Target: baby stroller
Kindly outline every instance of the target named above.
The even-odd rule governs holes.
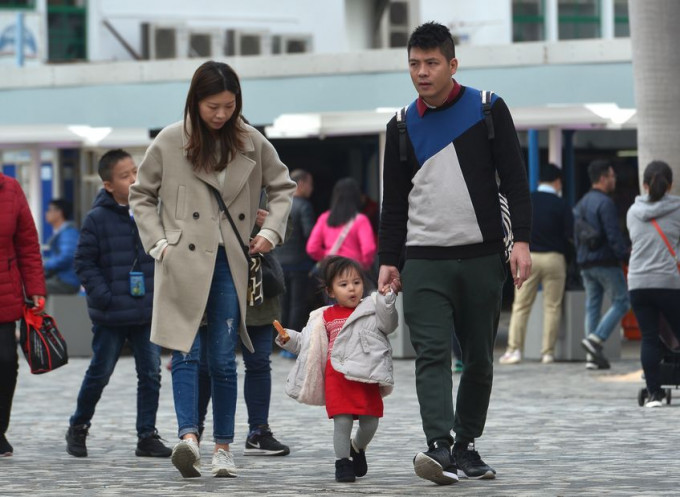
[[[666,404],[671,404],[671,392],[673,388],[678,389],[680,386],[680,343],[663,316],[660,316],[660,337],[662,344],[665,348],[660,365],[661,386],[664,390]],[[646,387],[639,390],[638,395],[638,405],[643,407],[649,394]]]

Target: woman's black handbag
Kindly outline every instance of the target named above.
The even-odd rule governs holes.
[[[264,254],[258,254],[261,259],[262,279],[262,284],[264,296],[267,298],[275,297],[285,293],[286,289],[285,284],[285,280],[282,267],[277,259],[272,252],[269,252]]]

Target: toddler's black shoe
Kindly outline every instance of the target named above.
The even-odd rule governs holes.
[[[367,462],[364,449],[355,449],[353,439],[350,442],[350,456],[352,460],[354,473],[358,477],[364,477],[367,473]]]
[[[335,480],[338,482],[354,482],[356,480],[352,461],[347,458],[343,458],[335,461]]]

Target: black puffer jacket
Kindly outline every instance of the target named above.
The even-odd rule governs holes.
[[[154,260],[144,252],[135,222],[130,215],[128,207],[119,205],[109,193],[102,189],[98,194],[89,213],[83,223],[75,259],[75,268],[79,278],[87,293],[88,310],[92,323],[110,326],[120,326],[149,323],[152,316]],[[134,297],[129,294],[129,274],[131,270],[144,272],[146,294],[142,297]]]

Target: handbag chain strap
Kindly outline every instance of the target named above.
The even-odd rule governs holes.
[[[219,191],[211,185],[207,185],[214,195],[218,203],[219,209],[224,212],[241,246],[247,261],[249,264],[251,257],[249,253],[249,248],[244,243],[229,212],[223,199]]]

